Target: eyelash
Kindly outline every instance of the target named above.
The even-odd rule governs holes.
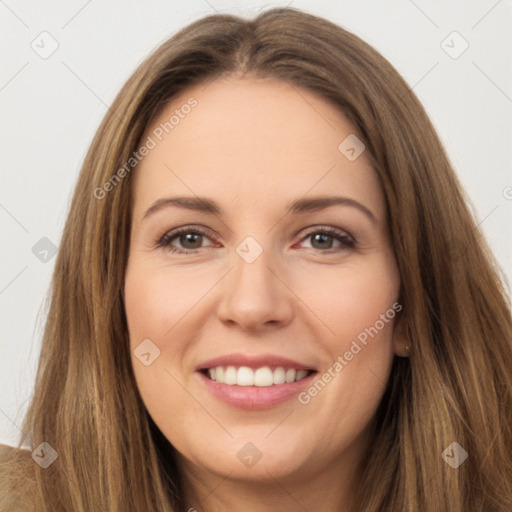
[[[320,234],[330,236],[341,243],[343,247],[324,250],[316,249],[322,254],[329,254],[353,248],[356,246],[355,240],[343,231],[332,227],[316,227],[306,233],[301,239],[301,241],[306,239],[316,234]],[[166,248],[170,253],[189,254],[197,253],[202,248],[194,249],[182,249],[174,247],[170,247],[171,241],[180,236],[186,234],[195,234],[210,238],[205,230],[198,228],[189,228],[185,227],[167,233],[156,241],[157,248]]]

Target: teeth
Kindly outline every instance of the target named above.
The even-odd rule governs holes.
[[[228,366],[225,371],[224,376],[224,383],[230,385],[235,385],[237,382],[237,372],[235,367],[233,366]]]
[[[286,371],[285,378],[286,382],[289,383],[290,383],[295,381],[296,374],[296,370],[294,369],[289,369]]]
[[[298,381],[303,379],[303,378],[307,376],[308,372],[307,370],[298,370],[296,374],[295,381]]]
[[[280,367],[279,367],[274,370],[273,377],[273,384],[281,384],[285,383],[285,372],[284,368]]]
[[[273,374],[272,370],[268,367],[264,367],[262,368],[258,368],[254,373],[254,386],[264,387],[273,386]]]
[[[251,368],[245,367],[239,367],[237,374],[237,379],[236,383],[240,386],[253,386],[254,384],[255,377],[254,373]]]
[[[272,371],[270,367],[266,366],[254,370],[246,366],[236,367],[231,365],[226,367],[221,366],[208,369],[207,373],[211,380],[229,385],[265,387],[300,381],[308,375],[308,370],[286,369],[282,367],[277,367]]]

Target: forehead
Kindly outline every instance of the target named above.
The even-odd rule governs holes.
[[[384,203],[378,179],[364,152],[352,162],[340,149],[340,144],[347,140],[353,145],[358,135],[354,127],[336,106],[308,90],[274,79],[264,79],[228,77],[187,89],[165,106],[155,118],[144,135],[143,142],[150,136],[156,144],[142,160],[135,172],[135,211],[140,210],[159,198],[168,195],[181,195],[214,196],[219,203],[233,208],[233,214],[253,208],[260,212],[280,208],[294,199],[307,195],[341,194],[368,203],[378,217],[384,215]]]

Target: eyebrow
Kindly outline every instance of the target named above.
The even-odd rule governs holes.
[[[348,206],[356,208],[364,214],[374,223],[378,223],[377,219],[371,210],[361,203],[351,198],[340,196],[318,196],[316,197],[304,198],[293,201],[288,205],[288,211],[294,214],[303,214],[322,210],[337,205]],[[214,200],[209,198],[203,197],[181,196],[183,197],[170,197],[158,199],[147,209],[143,217],[143,220],[163,209],[172,206],[178,207],[189,210],[212,214],[218,216],[223,216],[223,211],[220,205]]]

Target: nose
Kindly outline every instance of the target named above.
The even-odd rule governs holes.
[[[274,267],[270,251],[264,250],[256,260],[249,263],[236,252],[233,256],[234,266],[223,281],[222,297],[218,309],[218,317],[225,324],[238,325],[242,330],[260,332],[270,328],[283,327],[290,323],[294,314],[294,295],[286,281],[286,276]]]

